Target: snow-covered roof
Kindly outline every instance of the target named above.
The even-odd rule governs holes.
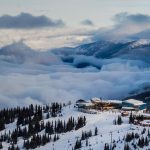
[[[122,104],[122,101],[120,100],[109,100],[107,101],[111,103]]]
[[[133,107],[122,107],[122,110],[135,110],[135,108]]]
[[[85,103],[85,106],[92,106],[94,104],[90,103]]]
[[[145,113],[141,114],[146,117],[150,117],[150,114]]]
[[[141,101],[134,99],[129,99],[124,101],[124,102],[130,103],[136,106],[137,106],[145,104],[146,103],[144,103]]]
[[[140,123],[150,125],[150,120],[144,120]]]
[[[92,101],[96,102],[100,102],[102,100],[99,98],[95,97],[91,99]]]
[[[95,97],[90,100],[94,102],[99,102],[112,103],[122,104],[122,101],[120,100],[109,100],[105,99],[104,101],[104,99],[100,99],[100,98]]]
[[[77,103],[87,103],[87,101],[82,99],[80,99],[75,102]]]

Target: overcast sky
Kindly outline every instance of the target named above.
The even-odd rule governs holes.
[[[66,21],[68,24],[73,25],[77,25],[81,20],[88,19],[92,20],[97,26],[108,26],[111,22],[111,18],[114,14],[122,12],[136,13],[140,13],[149,14],[150,2],[149,0],[0,0],[0,15],[7,14],[15,15],[21,12],[26,12],[31,13],[35,15],[39,15],[43,14],[48,16],[52,18],[60,18]]]
[[[68,46],[72,46],[76,43],[82,43],[82,41],[88,41],[87,36],[84,35],[86,31],[88,32],[100,28],[113,26],[114,22],[113,17],[117,14],[124,12],[131,14],[139,14],[150,15],[150,10],[149,12],[150,4],[150,0],[0,0],[0,33],[1,40],[0,41],[0,47],[4,43],[10,43],[17,40],[24,39],[30,46],[38,48],[46,48],[50,47],[51,48],[55,47]],[[77,36],[71,36],[77,33],[82,32],[84,31],[84,34]],[[45,17],[39,18],[33,18],[36,16],[40,16],[42,15]],[[41,29],[40,36],[39,34],[39,30],[35,29],[37,27]],[[27,29],[31,29],[27,31],[21,30],[22,28]],[[32,34],[36,32],[38,37]],[[68,35],[64,37],[62,36],[64,33]],[[45,30],[46,29],[42,27],[49,27],[49,29]],[[50,27],[57,27],[57,29],[53,29]],[[16,36],[12,35],[14,31],[16,34]],[[44,37],[51,37],[49,42],[49,39]],[[31,35],[35,36],[32,39]],[[7,17],[4,15],[8,15]],[[62,38],[60,38],[60,34]]]

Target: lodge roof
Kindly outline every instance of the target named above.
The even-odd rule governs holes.
[[[125,102],[130,103],[136,106],[137,106],[141,105],[146,104],[141,101],[134,99],[129,99],[122,102]]]

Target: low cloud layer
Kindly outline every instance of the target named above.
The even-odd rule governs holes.
[[[132,34],[145,30],[145,29],[150,27],[150,17],[149,15],[139,14],[128,14],[127,12],[123,12],[125,13],[122,13],[115,15],[113,19],[115,22],[114,30],[118,31],[119,33],[119,30],[121,35],[121,33],[124,34]]]
[[[90,36],[93,35],[93,31],[90,29],[81,28],[73,29],[69,27],[66,27],[62,28],[38,28],[30,30],[26,30],[4,29],[0,29],[0,34],[1,32],[0,39],[0,47],[7,45],[14,42],[14,41],[18,42],[19,40],[23,40],[26,44],[36,50],[45,50],[53,48],[64,47],[77,46],[80,44],[87,43],[91,41]]]
[[[16,16],[4,15],[0,17],[0,28],[7,29],[29,29],[45,27],[61,27],[65,25],[65,23],[61,20],[53,20],[43,15],[41,16],[34,16],[28,13],[22,13]]]
[[[105,28],[97,30],[93,36],[93,40],[100,40],[104,39],[109,40],[121,40],[130,39],[132,37],[133,39],[136,38],[136,34],[137,34],[146,30],[150,28],[150,15],[140,14],[130,14],[126,12],[121,13],[117,14],[113,17],[114,24],[113,26],[109,28]],[[142,35],[144,34],[141,35],[144,37],[146,37]]]
[[[120,25],[134,23],[139,25],[140,24],[145,24],[145,25],[150,23],[150,16],[149,15],[141,14],[128,14],[127,12],[123,12],[123,13],[116,14],[114,17],[114,21],[119,25],[120,23]]]
[[[87,26],[93,26],[95,24],[91,21],[93,20],[88,19],[84,19],[86,20],[81,21],[81,24]]]
[[[59,101],[63,102],[74,101],[81,98],[88,99],[96,96],[111,99],[119,99],[126,96],[133,90],[142,85],[148,84],[150,79],[149,74],[150,74],[150,70],[141,70],[133,67],[128,64],[123,64],[119,63],[113,63],[104,65],[101,71],[93,68],[80,69],[76,69],[65,65],[59,66],[48,66],[43,68],[39,66],[34,68],[34,65],[29,67],[22,66],[21,68],[15,68],[14,67],[12,71],[8,66],[7,71],[7,73],[0,75],[0,84],[4,86],[0,86],[0,106],[10,106],[23,105],[33,103],[42,103],[46,104],[55,101]]]
[[[0,62],[0,69],[1,67],[0,78],[0,87],[0,106],[5,107],[21,105],[27,105],[33,103],[41,103],[45,104],[50,103],[54,101],[59,101],[63,102],[74,101],[81,98],[88,99],[95,97],[101,97],[111,99],[119,99],[127,96],[131,92],[137,89],[141,89],[145,87],[150,86],[149,79],[150,81],[150,68],[144,64],[143,60],[131,60],[118,58],[110,59],[97,59],[91,56],[78,56],[74,55],[75,60],[73,64],[67,64],[57,60],[61,59],[57,55],[53,56],[49,51],[45,53],[44,51],[40,57],[36,57],[34,56],[32,61],[26,61],[22,63],[16,63],[19,58],[18,53],[20,50],[21,55],[24,55],[24,51],[29,51],[29,47],[20,48],[20,43],[16,43],[13,45],[11,45],[5,48],[6,53],[1,53]],[[73,65],[82,62],[86,62],[93,65],[86,68],[78,69]],[[5,61],[2,56],[12,57],[13,55],[17,57],[13,57],[16,61],[16,62],[5,59]],[[49,64],[42,63],[40,62],[48,58]],[[93,66],[101,66],[101,70],[100,70]],[[28,57],[32,56],[32,52],[28,53]],[[7,53],[8,50],[12,50],[11,53]],[[48,55],[51,56],[49,60]]]

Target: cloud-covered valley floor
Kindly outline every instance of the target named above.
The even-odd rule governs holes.
[[[127,53],[124,54],[122,49],[116,52],[108,58],[99,58],[93,54],[89,55],[85,54],[85,50],[83,54],[73,54],[77,51],[83,52],[79,47],[72,50],[71,54],[66,54],[66,52],[60,50],[62,53],[53,53],[53,51],[40,52],[33,50],[21,42],[0,48],[0,52],[0,106],[2,107],[7,106],[5,107],[20,105],[27,105],[31,103],[42,103],[46,104],[55,101],[74,101],[81,98],[85,99],[89,99],[92,97],[102,97],[108,99],[121,99],[127,96],[132,92],[138,90],[150,87],[150,64],[148,58],[150,53],[149,48],[149,42],[143,47],[134,48],[135,56],[130,58]],[[73,57],[73,62],[66,63],[62,61],[62,57]],[[75,66],[80,63],[86,63],[87,67],[77,67]],[[141,55],[141,49],[144,49],[145,54]],[[133,49],[129,49],[131,53],[130,56],[132,56]],[[103,51],[100,49],[101,53]]]

